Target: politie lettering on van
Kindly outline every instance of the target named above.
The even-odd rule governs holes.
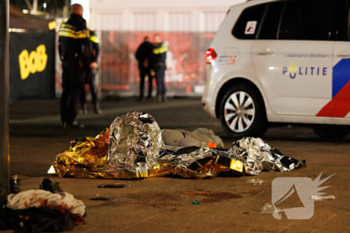
[[[287,73],[289,74],[290,78],[294,79],[297,75],[308,75],[308,73],[311,75],[327,75],[327,67],[303,67],[297,66],[297,65],[294,60],[293,60],[289,67],[283,67],[283,75]]]
[[[311,126],[318,135],[325,137],[344,137],[350,133],[350,41],[349,24],[350,0],[341,0],[337,1],[327,0],[255,0],[232,6],[212,42],[206,54],[207,72],[207,83],[202,100],[205,111],[212,117],[220,118],[225,132],[231,137],[260,136],[265,133],[270,123],[301,124]]]

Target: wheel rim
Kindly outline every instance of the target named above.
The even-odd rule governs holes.
[[[225,103],[224,110],[224,115],[227,126],[234,132],[240,133],[244,132],[250,128],[255,118],[255,105],[253,100],[251,96],[247,93],[243,91],[237,91],[230,95],[227,99]]]

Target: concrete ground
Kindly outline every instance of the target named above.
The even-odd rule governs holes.
[[[278,172],[264,172],[256,177],[249,176],[237,177],[221,177],[201,180],[170,177],[154,178],[143,180],[116,180],[60,178],[56,176],[47,175],[47,171],[54,160],[56,154],[68,148],[70,140],[83,136],[94,136],[108,126],[116,116],[135,110],[147,112],[154,116],[161,128],[193,130],[199,127],[209,128],[223,138],[226,147],[230,147],[233,140],[226,137],[218,120],[209,118],[202,109],[200,99],[171,99],[166,103],[139,103],[133,98],[104,100],[101,105],[104,114],[98,115],[90,113],[86,115],[79,115],[78,120],[86,125],[86,129],[68,130],[60,129],[59,106],[59,99],[22,102],[10,104],[10,135],[11,173],[19,174],[23,190],[38,188],[42,179],[46,177],[55,182],[60,182],[61,188],[84,202],[87,210],[86,225],[77,226],[72,232],[192,232],[350,232],[350,222],[349,165],[350,137],[337,141],[320,140],[309,128],[270,128],[263,139],[286,155],[301,160],[306,158],[307,168],[282,173]],[[336,174],[321,186],[331,186],[324,191],[328,195],[334,195],[336,200],[315,201],[313,218],[305,220],[288,220],[285,216],[279,221],[270,214],[259,214],[266,202],[271,204],[271,185],[274,179],[280,177],[308,177],[313,180],[321,173],[323,178]],[[101,189],[96,186],[100,184],[122,182],[126,186],[121,189]],[[210,195],[183,195],[183,191],[208,191]],[[290,207],[300,206],[301,202],[293,199],[287,199],[283,203]],[[258,178],[264,181],[260,186],[247,183],[254,178]],[[195,200],[200,201],[199,205],[192,204]]]

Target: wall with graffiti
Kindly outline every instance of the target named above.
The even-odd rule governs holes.
[[[165,78],[168,94],[202,94],[206,80],[205,75],[205,53],[208,48],[214,34],[178,32],[164,32],[159,34],[168,48],[166,64],[167,68]],[[105,31],[101,33],[101,90],[117,90],[125,94],[137,94],[139,89],[139,77],[138,64],[135,57],[135,53],[138,47],[142,42],[145,36],[152,38],[153,32],[121,32]]]

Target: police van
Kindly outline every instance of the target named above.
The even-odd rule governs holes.
[[[343,137],[350,133],[350,63],[350,16],[349,12],[350,0],[282,0],[278,1],[256,0],[232,6],[229,10],[206,54],[206,66],[207,82],[202,100],[205,111],[212,117],[221,119],[223,127],[228,135],[233,137],[252,136],[259,136],[266,132],[268,126],[272,123],[303,124],[311,125],[318,135],[328,137]]]

